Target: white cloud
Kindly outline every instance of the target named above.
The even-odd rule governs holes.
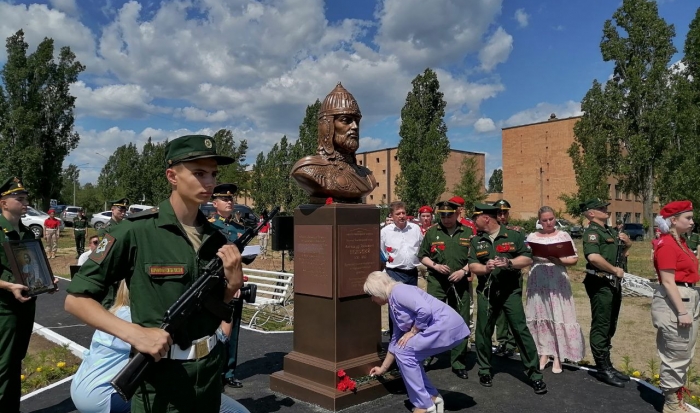
[[[183,108],[179,108],[175,110],[175,115],[181,117],[185,118],[186,120],[198,122],[223,122],[227,121],[230,117],[228,113],[223,110],[219,110],[215,112],[208,112],[197,108],[191,107],[187,107]]]
[[[483,48],[479,51],[479,58],[483,70],[488,71],[492,70],[498,63],[503,63],[508,59],[509,55],[513,48],[513,37],[506,32],[502,27],[499,27],[493,35],[488,40]]]
[[[70,91],[76,98],[76,115],[81,116],[92,116],[112,119],[129,118],[144,118],[149,114],[170,112],[171,110],[167,108],[158,107],[150,103],[154,98],[141,86],[132,84],[122,85],[110,85],[92,89],[81,80],[71,85]]]
[[[516,113],[500,124],[501,127],[507,127],[519,125],[523,125],[548,120],[551,114],[555,114],[557,118],[561,119],[576,116],[582,115],[580,102],[568,101],[562,104],[555,104],[544,102],[538,104],[534,107]]]
[[[530,16],[525,12],[526,11],[522,8],[516,10],[514,17],[517,21],[520,28],[523,28],[528,26],[529,22],[529,18]]]
[[[485,133],[490,132],[495,130],[496,128],[495,124],[493,120],[489,118],[479,118],[474,124],[474,129],[479,133]]]
[[[368,137],[364,137],[360,139],[359,152],[365,152],[372,151],[383,148],[388,147],[382,140],[378,138]]]
[[[78,15],[78,8],[75,0],[49,0],[49,2],[53,8],[63,12],[71,16]]]
[[[553,27],[553,29],[556,31],[563,31],[565,28],[565,26],[561,25],[558,25]]]

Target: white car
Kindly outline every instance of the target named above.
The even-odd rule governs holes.
[[[112,216],[112,210],[107,210],[109,211],[104,211],[99,213],[93,214],[89,224],[92,227],[97,230],[101,229],[104,226],[109,222]]]
[[[44,234],[44,224],[45,220],[49,218],[48,214],[40,210],[38,210],[28,206],[27,209],[27,213],[21,217],[22,223],[34,232],[36,238],[41,238]],[[59,229],[63,230],[65,226],[63,221],[59,218],[55,218],[61,221]]]

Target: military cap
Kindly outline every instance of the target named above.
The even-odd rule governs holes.
[[[28,194],[27,190],[23,185],[21,179],[13,176],[7,179],[0,187],[0,198],[12,194],[19,194],[24,195]]]
[[[440,201],[436,206],[436,211],[434,212],[441,213],[453,213],[461,206],[451,201]]]
[[[588,210],[593,209],[599,208],[610,205],[610,202],[604,201],[599,198],[593,198],[579,204],[579,205],[581,212],[584,212]]]
[[[204,135],[187,135],[175,139],[167,144],[165,149],[166,155],[165,159],[166,167],[170,167],[178,163],[183,162],[206,158],[215,159],[218,165],[228,165],[236,161],[232,158],[227,156],[217,155],[216,150],[216,146],[214,138]]]
[[[491,205],[483,203],[475,203],[474,208],[474,215],[477,215],[484,214],[492,216],[496,216],[497,212],[499,208],[493,205]]]
[[[224,197],[233,197],[237,190],[237,186],[234,184],[227,183],[225,184],[220,184],[215,187],[212,196],[213,198]]]
[[[126,208],[129,206],[130,202],[128,198],[124,198],[120,199],[108,202],[110,203],[112,207],[122,207]]]
[[[492,204],[493,206],[500,210],[507,210],[511,209],[511,206],[508,201],[507,201],[503,199],[497,201]]]

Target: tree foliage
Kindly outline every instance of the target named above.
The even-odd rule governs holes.
[[[657,167],[668,144],[671,133],[671,95],[669,85],[670,79],[668,67],[671,58],[676,51],[672,43],[675,32],[673,25],[669,25],[659,16],[656,2],[648,0],[623,0],[621,7],[614,12],[612,19],[605,22],[600,46],[604,62],[613,62],[613,76],[602,86],[596,80],[582,102],[582,109],[585,113],[575,128],[576,139],[569,152],[573,159],[579,191],[573,198],[582,199],[591,196],[607,197],[606,178],[611,175],[616,178],[622,191],[632,193],[642,198],[644,219],[651,223]]]
[[[488,193],[499,193],[503,192],[503,173],[502,169],[495,169],[489,179],[488,188]]]
[[[43,210],[48,206],[49,200],[60,196],[63,182],[61,175],[63,162],[69,152],[78,146],[79,135],[73,130],[75,97],[70,94],[70,85],[77,81],[78,75],[86,68],[78,61],[69,47],[60,48],[57,62],[54,57],[54,41],[47,37],[38,45],[35,52],[27,54],[29,44],[24,40],[24,31],[20,30],[6,40],[7,60],[1,73],[0,98],[0,152],[5,160],[13,160],[0,164],[0,176],[14,175],[21,176],[27,188]]]
[[[442,166],[447,158],[450,148],[446,125],[444,120],[446,104],[435,72],[428,68],[412,81],[413,88],[408,94],[401,112],[401,126],[399,132],[401,139],[398,145],[397,155],[401,170],[395,181],[397,197],[407,204],[408,211],[415,212],[422,205],[433,205],[445,190],[446,182]]]
[[[244,163],[247,154],[248,146],[247,141],[243,140],[237,144],[231,131],[227,129],[220,129],[214,136],[216,143],[216,147],[217,153],[225,156],[229,156],[237,160],[233,164],[219,167],[219,173],[217,181],[221,183],[233,183],[237,185],[239,193],[243,194],[247,194],[249,190],[248,177],[246,170],[247,165]]]
[[[483,180],[478,177],[477,174],[478,169],[476,159],[473,157],[468,156],[463,159],[460,169],[461,181],[455,185],[453,192],[457,195],[462,197],[465,201],[465,210],[472,211],[475,203],[483,201],[487,195],[484,190]]]

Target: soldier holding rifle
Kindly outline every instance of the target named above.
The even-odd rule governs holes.
[[[234,163],[234,159],[216,154],[214,138],[195,135],[177,138],[166,145],[166,176],[172,188],[171,196],[156,208],[133,215],[126,222],[107,233],[98,247],[71,282],[65,304],[66,310],[91,326],[117,337],[130,344],[134,350],[152,356],[156,362],[147,371],[132,401],[131,412],[161,412],[218,413],[220,407],[222,386],[220,375],[224,362],[224,348],[215,333],[222,320],[205,309],[199,309],[193,316],[198,322],[186,323],[175,335],[176,344],[167,332],[159,328],[164,314],[200,275],[204,265],[217,256],[221,259],[227,284],[220,294],[222,302],[229,303],[242,285],[243,277],[240,252],[235,245],[227,245],[226,237],[206,220],[198,206],[211,198],[215,186],[218,166]],[[121,279],[126,279],[132,294],[131,308],[132,324],[118,318],[99,305],[111,285]]]
[[[590,346],[596,365],[598,379],[607,384],[618,387],[624,387],[629,377],[615,369],[612,364],[610,356],[611,342],[616,330],[622,299],[622,293],[619,281],[624,277],[623,263],[617,261],[618,255],[624,257],[631,246],[631,242],[627,234],[619,232],[614,228],[607,225],[607,221],[610,215],[607,208],[609,203],[596,198],[580,204],[581,212],[591,222],[583,234],[583,247],[584,255],[587,261],[584,283],[591,305],[592,317],[590,335]],[[625,250],[618,254],[619,245]],[[619,242],[623,243],[622,247]]]

